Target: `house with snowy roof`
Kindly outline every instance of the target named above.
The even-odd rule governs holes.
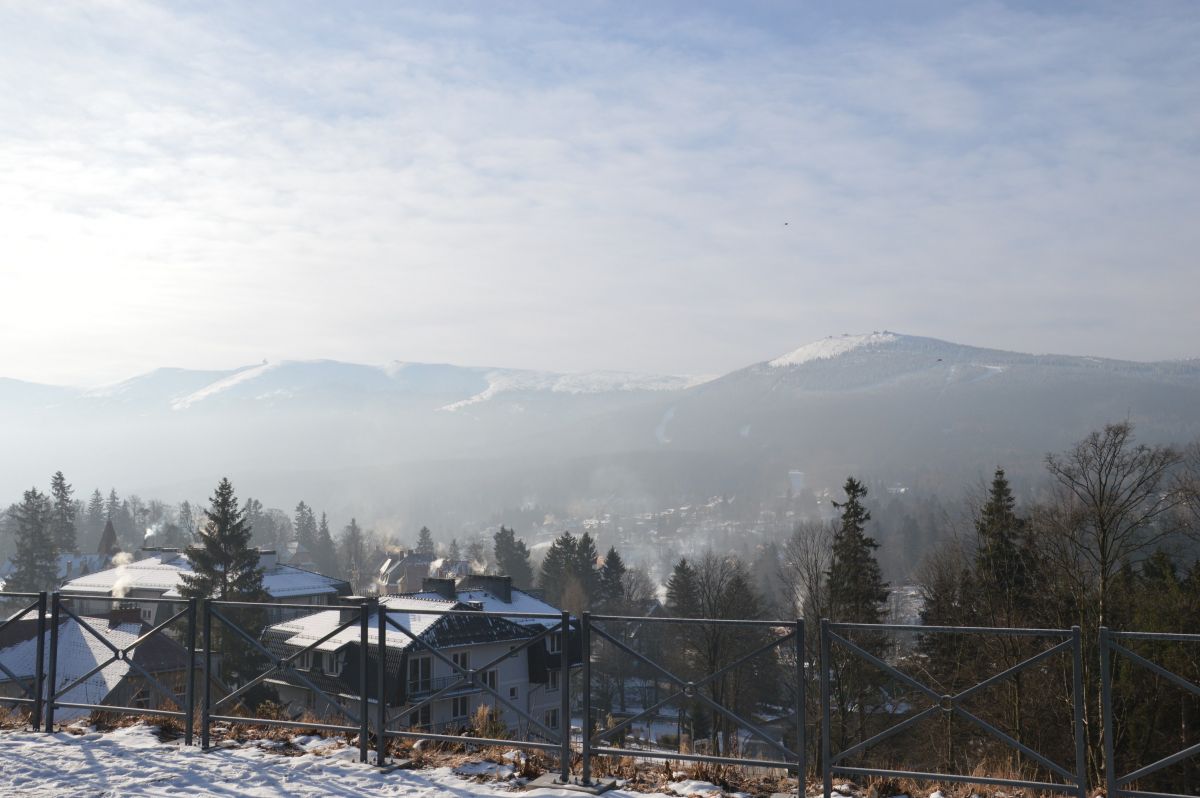
[[[506,577],[484,577],[491,590],[468,586],[460,590],[451,579],[427,579],[423,591],[379,598],[391,623],[385,633],[385,702],[396,719],[390,728],[414,728],[454,733],[465,729],[481,705],[489,706],[516,737],[547,738],[559,731],[563,666],[574,668],[582,664],[579,636],[570,632],[565,641],[557,631],[529,643],[556,623],[554,618],[506,618],[495,612],[560,614],[559,609],[514,588]],[[358,607],[347,607],[296,618],[269,627],[264,634],[264,645],[280,658],[292,656],[320,640],[313,650],[300,654],[293,662],[302,679],[287,671],[270,681],[290,713],[335,717],[342,706],[357,714],[360,698],[361,633],[357,623],[323,640],[340,625],[357,617]],[[378,701],[378,609],[371,610],[366,657],[368,698]],[[479,684],[460,682],[460,675],[450,662],[464,669],[481,669]],[[449,662],[434,656],[422,643],[436,648]]]
[[[186,552],[175,548],[145,548],[146,557],[129,563],[118,563],[115,567],[76,578],[63,585],[59,593],[66,597],[74,597],[76,612],[106,615],[113,602],[102,597],[122,600],[123,606],[138,606],[146,622],[160,622],[179,610],[168,605],[146,602],[138,605],[137,599],[182,598],[182,575],[193,573]],[[263,585],[270,602],[323,605],[332,603],[336,598],[350,593],[349,582],[279,562],[274,550],[259,550],[259,565],[264,569]],[[306,611],[281,609],[267,611],[271,620],[280,620]]]
[[[102,553],[92,554],[62,553],[57,556],[56,564],[57,582],[61,584],[74,578],[105,569],[111,564],[111,557]],[[0,590],[4,590],[4,585],[11,576],[15,570],[15,563],[11,558],[0,564]]]
[[[114,654],[105,642],[124,650],[150,631],[151,627],[140,619],[138,610],[117,610],[104,617],[81,616],[82,623],[68,616],[59,620],[54,691],[75,685],[56,700],[65,703],[162,709],[167,699],[148,683],[144,675],[131,665],[131,661],[145,669],[160,685],[182,696],[187,672],[188,652],[166,635],[154,634],[135,646],[128,657],[110,661]],[[38,639],[36,617],[11,621],[0,632],[0,705],[4,705],[4,698],[33,696]],[[89,708],[63,707],[56,710],[56,720],[65,721],[89,714]],[[49,629],[43,641],[43,673],[49,678]]]

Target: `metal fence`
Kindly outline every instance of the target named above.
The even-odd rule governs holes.
[[[360,761],[386,765],[389,740],[404,739],[528,748],[557,756],[559,782],[593,787],[596,757],[673,760],[771,769],[795,774],[800,796],[808,770],[805,739],[806,684],[816,667],[819,681],[820,771],[824,794],[831,797],[834,776],[910,778],[935,782],[977,783],[1067,793],[1086,798],[1087,779],[1083,717],[1083,648],[1080,630],[939,627],[821,622],[818,653],[807,663],[804,622],[553,614],[389,606],[377,598],[336,605],[66,595],[57,593],[0,593],[0,688],[0,705],[27,709],[32,727],[50,732],[64,710],[140,714],[171,718],[182,724],[185,744],[209,747],[214,724],[254,724],[357,735]],[[955,717],[1003,744],[1062,781],[993,778],[968,772],[948,773],[853,766],[846,761],[928,719]],[[1064,765],[1020,742],[967,708],[964,702],[999,683],[1059,655],[1069,658],[1075,762]],[[855,635],[901,634],[1047,638],[1053,645],[955,693],[947,694],[905,672],[873,646],[856,644]],[[1200,753],[1198,744],[1122,775],[1116,771],[1112,661],[1118,657],[1198,697],[1200,686],[1128,648],[1132,640],[1195,645],[1200,636],[1100,630],[1105,778],[1110,798],[1175,798],[1134,789],[1129,785]],[[831,747],[834,660],[869,667],[930,702],[895,724],[836,752]],[[754,759],[740,750],[672,751],[652,740],[633,748],[616,739],[680,701],[700,708],[758,744],[771,755]],[[723,703],[711,687],[734,672],[764,659],[796,687],[771,702],[780,716],[772,729],[734,703]],[[420,718],[436,702],[467,694],[484,697],[495,711],[508,713],[526,733],[521,737],[473,735],[434,729]],[[546,671],[557,671],[557,714],[554,724],[536,716],[500,688],[493,673],[507,660],[537,652]],[[707,672],[648,650],[646,643],[685,628],[747,632],[755,642],[712,664]],[[602,651],[649,676],[656,693],[607,726],[597,720],[597,670]],[[469,663],[456,653],[466,644],[460,639],[430,639],[411,620],[430,615],[518,625],[522,628],[480,663]],[[336,690],[299,665],[339,634],[359,647],[349,688]],[[281,650],[267,639],[265,614],[338,612],[340,616],[319,634]],[[286,684],[307,690],[322,719],[265,713],[247,700],[258,686]],[[73,691],[115,664],[132,687],[97,700],[79,700]],[[408,655],[426,657],[447,667],[449,675],[424,677],[409,685]],[[70,645],[91,651],[88,668],[64,673],[63,633],[70,628]],[[224,656],[235,648],[257,666],[250,672],[243,666],[234,683],[226,680]],[[28,648],[24,673],[3,658],[15,641]],[[572,733],[572,712],[582,716],[577,740]],[[580,776],[572,777],[572,759],[578,759]]]
[[[1182,795],[1129,789],[1129,785],[1190,758],[1200,756],[1200,744],[1193,745],[1124,775],[1119,774],[1114,741],[1114,728],[1118,717],[1113,708],[1113,656],[1119,656],[1128,662],[1160,677],[1191,695],[1200,696],[1200,686],[1130,649],[1127,644],[1143,641],[1189,645],[1200,645],[1200,635],[1138,632],[1122,632],[1101,628],[1099,635],[1101,664],[1102,708],[1104,727],[1103,741],[1106,765],[1105,772],[1107,798],[1186,798]]]
[[[933,781],[977,783],[1075,794],[1079,798],[1087,798],[1087,772],[1083,716],[1082,641],[1079,627],[1066,630],[954,627],[839,623],[821,620],[820,688],[821,694],[822,775],[824,795],[830,798],[833,775],[894,777]],[[839,763],[938,715],[955,716],[975,726],[1063,779],[1062,783],[1000,778],[961,773],[939,773],[847,766]],[[1061,638],[1059,643],[955,694],[944,694],[899,669],[842,634],[855,631],[871,634],[894,633],[918,633],[923,635],[956,634]],[[965,708],[964,701],[996,684],[1063,652],[1070,652],[1072,673],[1073,731],[1076,745],[1074,769],[1069,769],[1027,746]],[[831,747],[832,707],[830,678],[833,667],[835,645],[850,655],[873,667],[931,701],[931,706],[849,748],[835,753]]]

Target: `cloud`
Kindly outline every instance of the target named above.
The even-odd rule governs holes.
[[[888,328],[990,345],[1147,358],[1189,355],[1200,325],[1187,297],[1196,294],[1197,61],[1192,49],[1200,19],[1186,3],[1134,15],[1118,5],[1049,13],[1000,5],[938,8],[918,19],[843,12],[756,15],[721,7],[675,12],[509,6],[437,9],[256,4],[215,8],[116,2],[104,5],[31,4],[0,9],[0,270],[11,301],[0,319],[0,374],[91,383],[161,364],[222,367],[284,356],[424,360],[561,369],[609,368],[710,373],[764,359],[830,333]]]

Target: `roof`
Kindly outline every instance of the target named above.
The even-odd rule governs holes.
[[[385,637],[388,650],[406,650],[414,640],[393,626],[397,625],[437,647],[467,645],[525,638],[533,633],[506,619],[489,616],[446,615],[435,612],[412,612],[418,610],[448,611],[470,609],[460,601],[447,600],[434,593],[384,597],[381,602],[388,608],[389,625]],[[289,620],[271,626],[266,632],[294,648],[306,647],[328,634],[341,624],[341,609],[332,609]],[[346,645],[360,642],[360,628],[354,624],[331,637],[315,648],[319,651],[336,651]],[[375,645],[378,638],[378,612],[370,615],[368,631],[368,645]]]
[[[460,601],[480,604],[483,611],[495,613],[513,612],[518,613],[543,613],[560,617],[562,611],[546,602],[516,588],[512,589],[512,602],[506,602],[487,591],[479,589],[471,590],[460,590],[457,595]],[[547,619],[525,618],[511,618],[513,622],[522,625],[543,625],[554,622]]]
[[[65,687],[111,657],[112,652],[96,635],[85,629],[72,618],[66,618],[59,627],[55,690]],[[129,672],[131,667],[127,661],[119,660],[110,663],[59,698],[63,702],[100,704]],[[151,672],[186,667],[186,653],[178,645],[165,640],[157,640],[162,635],[156,635],[134,649],[134,658]],[[37,638],[36,632],[20,642],[0,650],[0,662],[21,680],[33,680],[35,671]],[[115,646],[124,649],[152,627],[138,621],[118,622],[111,626],[108,618],[83,617],[83,621]],[[62,721],[88,714],[89,710],[64,707],[56,710],[56,717]],[[49,675],[49,644],[44,648],[45,674]],[[9,681],[9,676],[0,670],[0,682]]]
[[[162,552],[140,560],[70,580],[60,590],[69,593],[97,593],[110,594],[120,589],[122,595],[135,591],[160,593],[165,598],[180,598],[181,575],[192,573],[191,564],[183,552]],[[349,589],[347,583],[342,580],[305,570],[292,565],[278,563],[264,571],[263,586],[269,595],[275,599],[314,595],[333,595]]]

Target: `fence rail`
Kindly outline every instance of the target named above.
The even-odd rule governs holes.
[[[197,725],[202,748],[210,747],[213,723],[241,723],[357,734],[360,761],[386,765],[388,740],[411,739],[522,747],[548,752],[558,758],[557,781],[602,788],[593,778],[596,757],[674,760],[781,770],[795,774],[801,797],[809,764],[806,743],[806,685],[814,667],[819,675],[820,773],[824,795],[831,796],[833,776],[909,778],[938,782],[964,782],[1087,795],[1082,676],[1084,661],[1081,629],[1023,629],[821,622],[816,656],[806,656],[804,622],[532,613],[390,607],[376,598],[338,605],[145,598],[57,593],[0,593],[0,641],[35,641],[31,674],[0,656],[0,705],[27,709],[31,727],[51,732],[62,709],[145,714],[181,720],[186,745],[193,745]],[[1013,750],[1060,781],[985,777],[968,772],[933,772],[850,765],[847,761],[928,719],[955,717]],[[971,697],[1057,656],[1068,656],[1075,761],[1064,765],[1022,743],[964,706]],[[854,636],[904,633],[1050,639],[1053,645],[957,692],[945,693],[900,669]],[[1184,645],[1200,644],[1200,635],[1099,631],[1105,781],[1109,798],[1180,798],[1133,788],[1139,780],[1200,754],[1200,745],[1193,745],[1154,762],[1118,774],[1113,699],[1113,661],[1120,659],[1200,698],[1200,686],[1129,647],[1139,641]],[[836,752],[831,741],[834,656],[874,670],[930,702],[927,707]],[[682,702],[701,709],[770,753],[762,759],[734,755],[739,751],[673,751],[650,744],[628,747],[618,740],[643,721],[650,727],[673,704],[682,730]],[[795,714],[781,716],[777,733],[738,706],[723,703],[712,688],[739,669],[766,660],[795,680],[795,692],[777,705]],[[667,630],[702,627],[716,634],[755,630],[756,641],[700,674],[647,652],[636,640],[665,638]],[[465,617],[520,626],[495,654],[476,664],[460,657],[463,641],[427,639],[405,616]],[[524,739],[457,734],[420,721],[435,702],[464,698],[477,701],[481,696],[528,731]],[[596,670],[602,650],[649,675],[654,691],[604,729],[596,720]],[[557,671],[556,723],[538,716],[502,690],[494,675],[508,660],[537,650],[546,671]],[[336,622],[281,654],[266,638],[264,616],[246,617],[252,611],[339,612]],[[326,713],[321,719],[257,715],[247,701],[255,688],[269,684],[302,687]],[[338,636],[359,646],[352,689],[334,690],[311,670],[312,657]],[[116,664],[140,686],[141,699],[113,693],[97,701],[77,700],[72,691]],[[96,657],[87,668],[63,676],[62,632],[68,625]],[[140,630],[115,642],[96,606],[139,613]],[[139,647],[155,645],[178,659],[177,678],[166,679],[138,657]],[[258,663],[253,673],[238,673],[236,685],[225,682],[223,650],[235,645]],[[450,675],[417,674],[415,691],[406,664],[419,655],[448,668]],[[582,713],[582,729],[573,740],[572,710]],[[572,758],[580,759],[580,776],[572,778]],[[132,621],[110,614],[109,626]],[[152,623],[140,614],[149,607]]]

